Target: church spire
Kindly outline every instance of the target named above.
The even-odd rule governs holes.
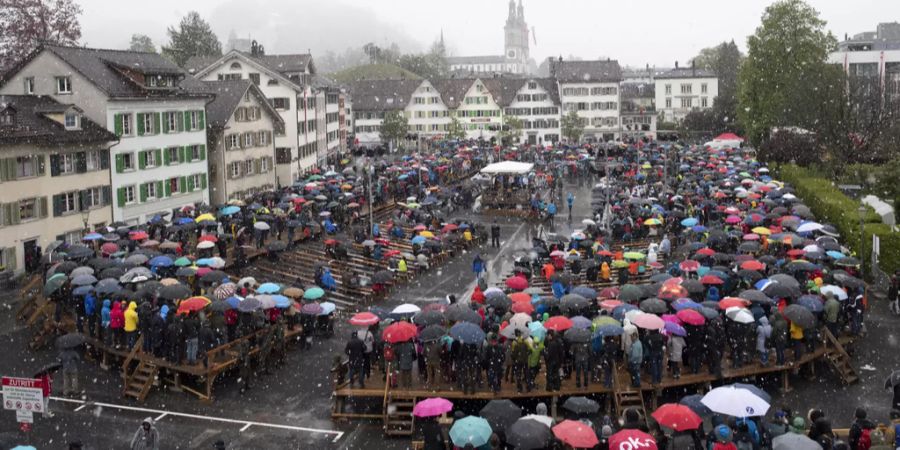
[[[524,7],[522,1],[523,0],[519,0],[518,5],[517,13],[518,21],[520,24],[524,24],[525,22]]]
[[[509,9],[507,23],[511,24],[516,22],[517,19],[516,14],[516,9],[515,0],[509,0]]]

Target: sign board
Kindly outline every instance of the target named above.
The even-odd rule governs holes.
[[[38,379],[10,377],[3,377],[2,380],[3,405],[5,410],[18,410],[30,412],[43,412],[43,398],[42,381]]]
[[[20,410],[16,410],[16,414],[17,422],[30,424],[34,423],[34,419],[33,412],[29,411]]]

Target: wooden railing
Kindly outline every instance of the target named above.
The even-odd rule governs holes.
[[[123,386],[123,392],[128,389],[128,387],[131,381],[131,378],[136,370],[132,370],[130,366],[140,351],[143,345],[143,335],[140,335],[136,341],[135,344],[130,351],[123,362],[122,366]]]

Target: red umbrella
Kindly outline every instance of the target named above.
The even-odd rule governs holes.
[[[572,327],[573,325],[572,321],[568,318],[564,316],[555,316],[550,318],[543,324],[545,329],[559,332],[564,331]]]
[[[459,228],[458,225],[450,223],[443,226],[442,231],[444,233],[451,232],[456,230]]]
[[[523,292],[515,292],[517,293],[512,293],[507,296],[514,302],[526,302],[530,303],[532,299],[531,295]]]
[[[337,241],[334,239],[327,239],[324,241],[324,245],[328,246],[332,246],[337,244]]]
[[[119,251],[119,248],[117,244],[112,242],[107,242],[102,245],[101,248],[102,253],[110,255]]]
[[[801,249],[794,249],[787,251],[787,256],[797,257],[805,255],[805,251]]]
[[[610,299],[611,300],[604,300],[599,303],[600,307],[603,309],[611,311],[617,307],[623,304],[624,303],[618,300],[614,300]]]
[[[200,296],[195,296],[182,301],[179,305],[177,311],[178,314],[187,314],[188,312],[197,311],[201,310],[211,303],[211,302],[208,298]]]
[[[198,239],[198,243],[199,242],[207,241],[215,243],[218,241],[217,237],[213,235],[208,234],[202,236]]]
[[[652,417],[661,425],[676,431],[680,431],[697,429],[703,420],[692,410],[687,406],[675,403],[669,403],[661,406],[652,413]]]
[[[714,275],[704,275],[700,280],[702,284],[709,285],[720,285],[724,284],[724,281],[720,278]]]
[[[396,343],[408,341],[415,337],[417,334],[417,330],[416,326],[410,323],[401,321],[392,324],[385,328],[382,335],[384,341],[391,343]]]
[[[372,313],[368,312],[362,312],[354,315],[349,321],[350,324],[356,326],[368,326],[372,325],[377,324],[380,320],[378,316]]]
[[[636,429],[625,429],[609,437],[609,450],[658,450],[658,447],[653,437],[648,434]]]
[[[598,295],[599,298],[608,299],[613,299],[617,298],[619,293],[619,289],[615,287],[608,287],[601,290]]]
[[[147,239],[149,236],[146,232],[142,230],[137,230],[139,231],[134,231],[129,234],[131,240],[136,241]]]
[[[704,316],[696,310],[690,309],[683,309],[676,313],[676,317],[683,321],[685,324],[697,326],[701,326],[705,324],[706,320]]]
[[[689,296],[687,289],[682,286],[678,284],[664,284],[659,290],[657,294],[658,298],[666,300],[673,301],[679,298],[684,298]]]
[[[749,306],[750,302],[744,299],[739,298],[735,297],[725,297],[724,299],[720,300],[718,304],[720,309],[725,310],[730,307],[738,307],[743,308]]]
[[[716,252],[712,249],[707,247],[699,249],[696,253],[697,254],[707,256],[711,256],[715,255]]]
[[[692,272],[698,270],[701,264],[697,261],[691,260],[685,260],[680,263],[679,266],[680,269],[685,272]]]
[[[518,301],[520,302],[514,302],[511,307],[511,311],[514,313],[519,313],[532,314],[535,310],[534,306],[529,302]]]
[[[760,271],[765,269],[765,264],[755,260],[749,260],[751,261],[746,261],[741,264],[740,267],[745,270]]]
[[[553,434],[562,442],[574,448],[592,448],[599,444],[596,434],[590,426],[579,421],[569,420],[565,420],[552,428]]]
[[[427,227],[425,225],[419,224],[421,225],[417,225],[413,228],[414,230],[415,231],[423,231],[427,230]]]
[[[528,281],[523,277],[518,276],[514,276],[506,279],[506,286],[511,289],[520,291],[528,288]]]

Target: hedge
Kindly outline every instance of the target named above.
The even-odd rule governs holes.
[[[777,170],[780,179],[792,185],[797,195],[813,212],[820,220],[833,224],[841,234],[841,242],[856,253],[860,254],[859,239],[860,235],[858,209],[860,203],[846,196],[828,179],[818,176],[811,170],[794,165],[781,165]],[[864,219],[865,245],[864,257],[866,262],[871,260],[871,240],[874,233],[880,237],[880,250],[879,265],[887,274],[900,269],[900,233],[893,232],[889,226],[882,223],[880,217],[869,207],[868,212]]]

